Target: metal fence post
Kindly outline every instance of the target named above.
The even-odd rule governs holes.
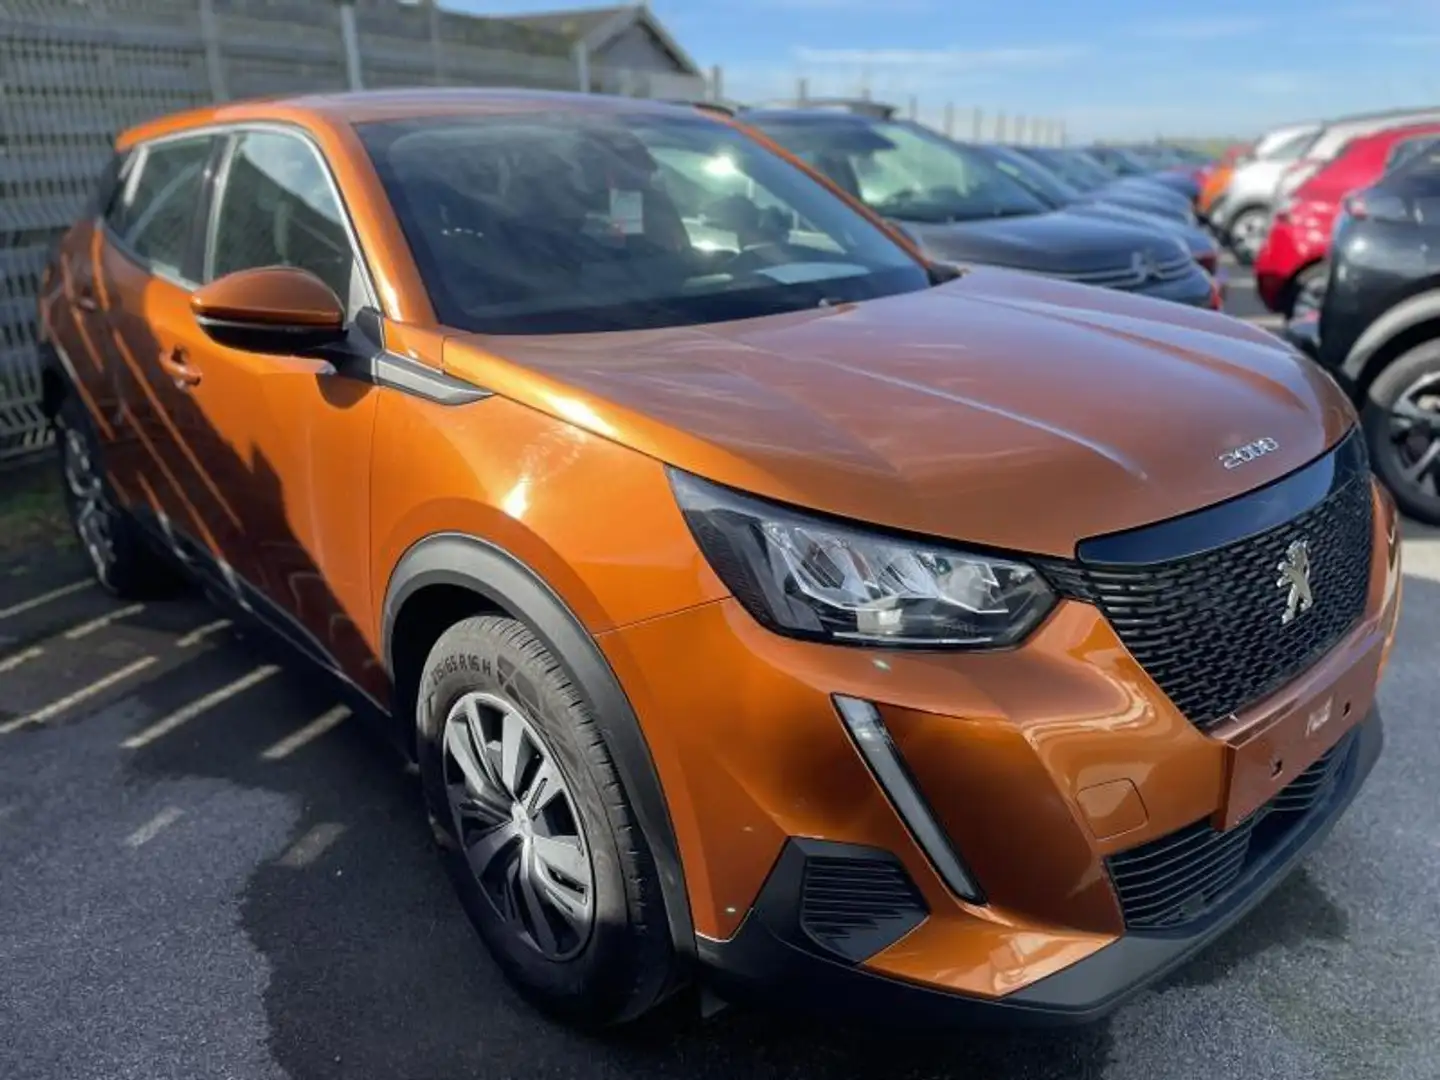
[[[800,77],[797,81],[797,100],[802,103],[808,101],[808,83],[806,78]]]
[[[724,77],[723,68],[719,65],[713,65],[710,72],[709,87],[712,101],[724,103]]]
[[[578,89],[583,93],[591,93],[591,82],[589,62],[589,49],[583,41],[577,41],[573,48],[573,57],[575,66]]]
[[[215,103],[229,101],[229,94],[226,86],[219,31],[212,0],[199,0],[199,17],[205,55],[207,73],[211,95]]]
[[[340,7],[342,38],[345,55],[348,84],[351,90],[362,90],[363,86],[357,28],[355,20],[355,10],[353,0],[342,0]]]
[[[436,85],[445,85],[444,61],[441,34],[439,0],[427,0],[431,56],[434,75],[434,81]]]

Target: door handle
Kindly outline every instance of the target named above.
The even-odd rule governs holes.
[[[87,285],[82,285],[77,288],[75,299],[76,306],[85,311],[90,312],[98,311],[99,307],[98,301],[91,287]]]
[[[193,387],[201,381],[201,373],[187,363],[185,350],[181,347],[175,346],[161,351],[158,360],[160,368],[182,389]]]

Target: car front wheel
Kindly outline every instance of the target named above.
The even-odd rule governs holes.
[[[428,808],[449,874],[471,919],[499,966],[522,994],[544,1010],[580,1026],[599,1027],[633,1019],[657,1003],[671,986],[674,960],[656,869],[601,731],[564,669],[525,625],[509,618],[486,616],[467,619],[444,632],[427,659],[418,701],[419,759]]]
[[[1256,207],[1241,212],[1230,225],[1227,234],[1227,242],[1237,260],[1243,265],[1248,266],[1252,265],[1264,242],[1267,218],[1266,210]]]
[[[1363,421],[1369,446],[1373,469],[1390,490],[1403,513],[1426,524],[1440,525],[1440,339],[1417,345],[1388,365],[1371,384],[1363,411]]]

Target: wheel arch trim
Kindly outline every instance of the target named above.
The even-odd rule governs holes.
[[[591,710],[611,752],[656,866],[669,932],[677,953],[688,961],[696,955],[694,928],[677,838],[655,762],[637,716],[617,676],[586,627],[554,589],[541,576],[509,552],[491,542],[463,533],[436,533],[421,539],[405,551],[388,580],[381,616],[382,651],[387,672],[395,678],[393,632],[406,601],[428,586],[445,585],[469,589],[526,624],[559,662]]]
[[[1397,337],[1427,322],[1440,319],[1440,285],[1413,295],[1393,306],[1368,326],[1350,349],[1341,367],[1341,372],[1346,380],[1357,386],[1366,383],[1372,361]]]

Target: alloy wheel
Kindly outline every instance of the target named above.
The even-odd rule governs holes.
[[[548,745],[517,705],[494,693],[473,692],[463,695],[450,710],[444,728],[444,778],[456,833],[478,885],[497,913],[517,936],[549,959],[559,961],[575,956],[586,944],[594,922],[594,881],[589,852],[573,797]]]
[[[100,471],[96,465],[90,442],[80,430],[65,427],[62,433],[62,468],[77,533],[100,581],[108,584],[110,571],[115,561],[114,515]]]
[[[1400,476],[1421,493],[1430,497],[1440,497],[1440,372],[1432,372],[1417,379],[1404,390],[1391,407],[1389,417],[1391,438]]]
[[[1237,258],[1248,265],[1253,261],[1263,244],[1266,232],[1266,216],[1260,211],[1248,211],[1240,216],[1233,224],[1230,231],[1231,246]]]

